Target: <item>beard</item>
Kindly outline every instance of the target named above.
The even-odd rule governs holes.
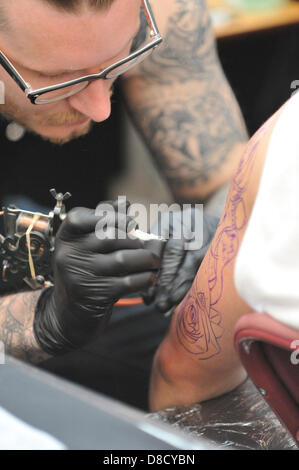
[[[45,141],[46,141],[50,142],[54,144],[61,145],[65,144],[71,141],[84,136],[88,134],[91,130],[93,126],[93,121],[89,121],[86,126],[81,129],[77,131],[74,131],[67,136],[63,138],[55,137],[49,137],[36,132],[34,130],[27,127],[22,124],[26,129],[27,131],[40,137]]]
[[[30,124],[32,120],[31,116],[36,119],[39,125],[56,128],[61,125],[71,125],[85,118],[85,115],[74,109],[67,111],[55,113],[45,116],[33,112],[30,113],[25,111],[12,100],[7,92],[4,105],[0,106],[0,119],[3,118],[8,121],[14,121],[24,127],[27,131],[40,137],[44,140],[55,144],[62,145],[73,140],[86,135],[90,132],[94,124],[91,120],[82,128],[74,131],[65,137],[48,136],[41,133],[34,129],[34,124]],[[112,83],[109,91],[110,95],[111,99],[114,91],[114,83]]]
[[[0,116],[7,121],[13,121],[19,124],[26,129],[26,131],[38,136],[44,140],[58,145],[62,145],[73,140],[86,135],[91,131],[93,124],[91,120],[83,127],[70,133],[69,135],[62,137],[48,136],[35,130],[30,114],[22,111],[19,107],[13,104],[7,99],[6,103],[0,107]],[[53,128],[61,126],[74,124],[87,117],[74,109],[69,111],[54,113],[45,117],[34,114],[34,117],[38,119],[38,125]]]

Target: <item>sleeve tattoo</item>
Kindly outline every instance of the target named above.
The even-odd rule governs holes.
[[[126,86],[128,107],[132,117],[151,150],[154,157],[174,193],[179,192],[182,197],[187,188],[201,191],[204,186],[211,184],[211,179],[216,180],[223,165],[228,164],[229,155],[235,145],[246,142],[247,138],[245,127],[237,104],[230,88],[224,76],[218,59],[208,11],[205,0],[175,0],[175,13],[169,17],[164,42],[140,67],[136,76],[130,78]],[[221,181],[215,189],[228,181]]]
[[[6,354],[10,355],[22,360],[33,363],[37,363],[49,357],[47,354],[41,351],[35,339],[32,326],[34,317],[35,308],[40,292],[29,292],[13,295],[0,297],[0,340],[3,342]]]

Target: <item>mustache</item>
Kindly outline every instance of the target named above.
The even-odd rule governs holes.
[[[74,124],[86,118],[87,118],[87,116],[75,110],[70,110],[72,111],[62,112],[56,113],[48,117],[47,118],[43,123],[43,124],[51,126],[54,126],[66,124]]]
[[[87,118],[87,116],[83,114],[76,110],[72,110],[70,111],[64,112],[60,112],[52,115],[47,118],[44,123],[45,125],[54,126],[66,124],[73,124],[83,119]],[[113,83],[110,88],[109,92],[110,98],[113,96],[114,90],[114,83]]]

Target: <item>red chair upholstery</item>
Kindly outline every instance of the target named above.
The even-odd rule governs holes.
[[[244,366],[253,382],[276,414],[295,439],[299,444],[299,354],[295,348],[299,348],[299,330],[291,328],[266,314],[253,313],[242,317],[237,323],[235,329],[235,345]]]

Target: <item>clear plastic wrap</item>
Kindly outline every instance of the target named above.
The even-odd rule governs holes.
[[[233,391],[220,397],[198,404],[171,408],[148,415],[152,419],[157,419],[179,428],[190,434],[194,438],[205,438],[216,444],[219,449],[254,450],[299,450],[295,442],[249,379]]]

